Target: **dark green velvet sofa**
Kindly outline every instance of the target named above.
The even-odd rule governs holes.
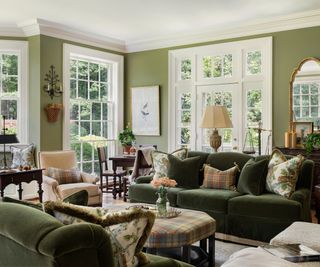
[[[290,225],[293,221],[310,221],[310,213],[311,191],[313,175],[313,161],[305,160],[302,165],[297,184],[296,190],[289,199],[272,193],[265,192],[258,196],[246,194],[242,194],[236,191],[217,189],[193,188],[194,189],[180,188],[170,188],[168,192],[168,197],[170,205],[182,208],[198,210],[206,212],[216,220],[217,224],[217,232],[229,234],[240,237],[269,242],[270,239]],[[188,153],[188,157],[201,156],[201,167],[205,163],[221,170],[225,170],[234,166],[235,161],[242,170],[246,162],[253,157],[249,155],[240,153],[232,152],[208,153],[192,151]],[[132,184],[129,188],[129,194],[130,202],[138,202],[154,204],[156,200],[156,189],[149,184],[153,176],[145,176],[137,179],[135,184]],[[203,179],[203,171],[199,170],[199,187],[202,183]],[[268,156],[259,156],[262,158]]]
[[[82,267],[114,267],[112,250],[109,237],[101,226],[89,223],[69,225],[64,225],[50,215],[33,208],[19,204],[0,202],[0,267],[44,267],[48,266],[61,267],[69,267],[73,266]],[[151,262],[142,266],[146,267],[191,267],[191,265],[167,258],[148,254],[147,255]]]

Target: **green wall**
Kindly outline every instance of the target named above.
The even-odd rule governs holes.
[[[161,137],[143,136],[137,136],[137,144],[158,144],[158,149],[165,150],[167,149],[168,129],[167,124],[168,126],[168,49],[162,49],[160,50],[156,50],[139,53],[134,53],[126,55],[125,60],[125,95],[124,93],[125,101],[125,122],[127,123],[131,122],[131,87],[139,86],[160,85],[160,131]]]
[[[42,89],[44,85],[44,76],[48,71],[51,64],[55,66],[59,76],[62,80],[63,43],[67,43],[118,54],[122,53],[111,51],[43,35],[26,38],[0,37],[0,39],[15,40],[27,40],[29,44],[29,131],[30,141],[36,144],[39,150],[55,150],[62,149],[62,117],[55,123],[48,123],[44,109],[47,104],[53,102],[62,103],[62,97],[55,97],[52,101]],[[203,43],[197,45],[203,45],[248,39],[269,36],[273,36],[273,115],[274,145],[282,145],[284,133],[287,129],[288,124],[289,96],[289,79],[292,71],[304,57],[320,57],[320,27],[309,28],[254,36]],[[131,122],[131,87],[153,85],[160,85],[161,132],[161,137],[137,137],[137,143],[157,144],[160,150],[167,150],[168,138],[168,50],[194,46],[194,45],[183,46],[125,54],[125,81],[124,85],[125,109],[125,123]]]
[[[40,87],[41,103],[40,112],[41,116],[40,120],[41,130],[41,150],[49,151],[50,150],[58,150],[63,148],[62,132],[63,130],[63,119],[61,113],[57,122],[53,123],[49,123],[45,114],[44,109],[49,103],[63,103],[63,96],[55,97],[51,100],[47,93],[45,93],[42,89],[45,84],[44,78],[46,73],[48,73],[50,65],[54,65],[61,81],[62,81],[63,77],[62,68],[63,70],[63,44],[66,43],[84,47],[117,54],[121,54],[121,53],[108,50],[78,43],[72,42],[65,40],[43,35],[40,36],[41,50],[41,69],[40,73],[41,77],[41,89]],[[63,112],[67,112],[64,109]]]
[[[130,88],[137,86],[155,85],[159,84],[161,89],[161,137],[137,137],[138,143],[147,143],[158,144],[159,148],[166,151],[168,144],[168,50],[173,49],[226,42],[242,40],[269,36],[273,36],[273,133],[274,145],[283,145],[284,141],[284,132],[288,129],[289,111],[289,80],[293,70],[301,60],[307,57],[320,57],[320,27],[315,27],[303,29],[295,30],[231,39],[185,46],[175,47],[142,52],[131,53],[126,55],[125,74],[126,78],[125,83],[125,108],[130,106]],[[125,112],[125,119],[126,123],[131,122],[131,111],[128,107]]]

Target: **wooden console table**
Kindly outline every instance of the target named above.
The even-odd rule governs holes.
[[[42,201],[42,196],[43,192],[42,187],[42,170],[44,169],[33,169],[31,170],[26,171],[8,172],[4,172],[0,173],[0,196],[3,197],[4,195],[4,189],[10,184],[14,184],[19,186],[18,192],[20,201],[22,198],[22,193],[23,191],[22,186],[22,182],[29,183],[35,179],[38,183],[39,189],[37,192],[39,195],[39,199],[41,203]]]

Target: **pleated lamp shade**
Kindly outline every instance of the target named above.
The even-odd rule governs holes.
[[[233,128],[232,122],[231,121],[227,110],[225,106],[207,106],[203,115],[200,126],[202,128]]]

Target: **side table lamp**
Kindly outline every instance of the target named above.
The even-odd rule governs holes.
[[[218,132],[217,128],[232,128],[233,126],[231,121],[227,110],[225,106],[207,106],[203,115],[202,120],[200,126],[202,128],[212,128],[214,129],[210,137],[210,145],[214,150],[217,153],[218,149],[221,145],[221,139],[222,139]]]
[[[0,169],[4,170],[8,170],[9,169],[7,165],[6,156],[6,144],[8,144],[19,143],[19,142],[15,134],[6,134],[7,127],[6,129],[5,124],[5,116],[3,116],[3,126],[2,133],[0,136],[0,144],[3,144],[3,167]]]

